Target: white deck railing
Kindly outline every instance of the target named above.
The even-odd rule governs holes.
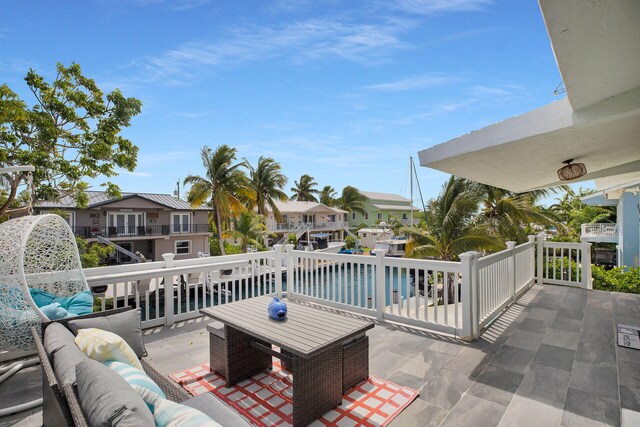
[[[379,252],[375,256],[347,255],[293,250],[293,245],[276,245],[273,251],[175,261],[172,254],[165,254],[165,261],[84,270],[88,283],[97,295],[99,310],[130,305],[141,308],[144,328],[162,325],[199,316],[199,309],[262,295],[286,295],[290,298],[309,301],[388,321],[449,333],[468,339],[476,339],[485,327],[532,285],[537,277],[538,282],[586,287],[590,287],[590,244],[544,242],[543,237],[530,236],[528,242],[517,246],[509,241],[505,250],[482,258],[478,252],[468,252],[460,255],[461,262],[390,258]]]
[[[618,225],[614,223],[588,223],[581,225],[581,237],[599,237],[616,238],[618,235]]]

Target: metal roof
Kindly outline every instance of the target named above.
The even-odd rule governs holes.
[[[276,206],[281,213],[299,213],[312,211],[327,211],[337,213],[348,213],[348,211],[343,210],[336,208],[330,207],[318,202],[298,201],[275,201]]]
[[[360,191],[361,194],[368,198],[372,200],[388,201],[399,202],[405,202],[410,203],[410,200],[402,196],[396,194],[386,193],[372,192],[364,191]]]
[[[408,205],[401,205],[381,204],[373,204],[373,206],[379,209],[384,210],[405,210],[410,211],[412,206]],[[421,210],[416,207],[413,207],[413,210]]]
[[[188,202],[176,198],[168,194],[140,193],[122,192],[122,198],[120,199],[109,197],[106,192],[100,191],[87,191],[86,193],[89,199],[88,204],[88,208],[94,208],[109,204],[120,200],[138,197],[174,210],[209,210],[210,208],[203,206],[195,208]],[[77,204],[71,196],[66,196],[57,201],[41,201],[36,203],[34,207],[45,208],[77,208]]]

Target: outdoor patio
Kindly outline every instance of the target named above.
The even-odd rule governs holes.
[[[617,323],[640,324],[640,296],[579,289],[549,285],[534,285],[519,302],[511,307],[475,343],[466,343],[439,335],[389,324],[377,325],[369,334],[371,338],[370,359],[371,374],[420,390],[420,396],[392,422],[393,426],[412,426],[581,425],[640,425],[640,352],[617,347],[613,328]],[[149,358],[162,373],[167,374],[208,360],[208,337],[204,327],[208,319],[198,318],[168,326],[145,330]],[[37,366],[12,379],[0,391],[0,400],[4,405],[38,395],[42,384]],[[0,420],[0,425],[41,425],[41,411],[31,411]]]

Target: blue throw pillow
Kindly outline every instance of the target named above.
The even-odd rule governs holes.
[[[39,307],[41,311],[48,319],[53,320],[64,319],[62,318],[71,317],[68,311],[61,307],[59,303],[54,302],[54,303],[49,304],[42,307]]]
[[[164,393],[156,383],[152,379],[148,377],[146,373],[128,364],[114,360],[104,362],[105,365],[115,371],[138,393],[145,402],[153,414],[156,404],[159,399],[165,399],[166,397]]]
[[[81,315],[90,314],[93,312],[93,297],[90,291],[83,291],[77,294],[67,297],[58,297],[41,289],[29,289],[31,296],[37,306],[42,310],[43,307],[56,303],[58,303],[60,307],[69,313],[64,317],[72,317]],[[53,320],[50,316],[46,316]]]

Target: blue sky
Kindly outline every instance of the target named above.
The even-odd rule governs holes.
[[[32,105],[23,79],[30,67],[53,79],[56,62],[76,63],[105,90],[120,88],[125,95],[143,100],[143,111],[122,134],[141,148],[137,170],[112,179],[127,191],[170,193],[187,174],[203,174],[199,153],[201,146],[227,144],[238,148],[238,158],[247,157],[253,164],[261,154],[278,160],[289,179],[287,191],[304,172],[314,176],[320,187],[353,185],[362,190],[410,195],[408,157],[430,146],[556,100],[553,91],[561,80],[537,2],[517,0],[398,0],[340,1],[124,0],[48,1],[6,2],[0,13],[0,78]],[[418,173],[425,199],[436,195],[447,175],[419,166]]]

